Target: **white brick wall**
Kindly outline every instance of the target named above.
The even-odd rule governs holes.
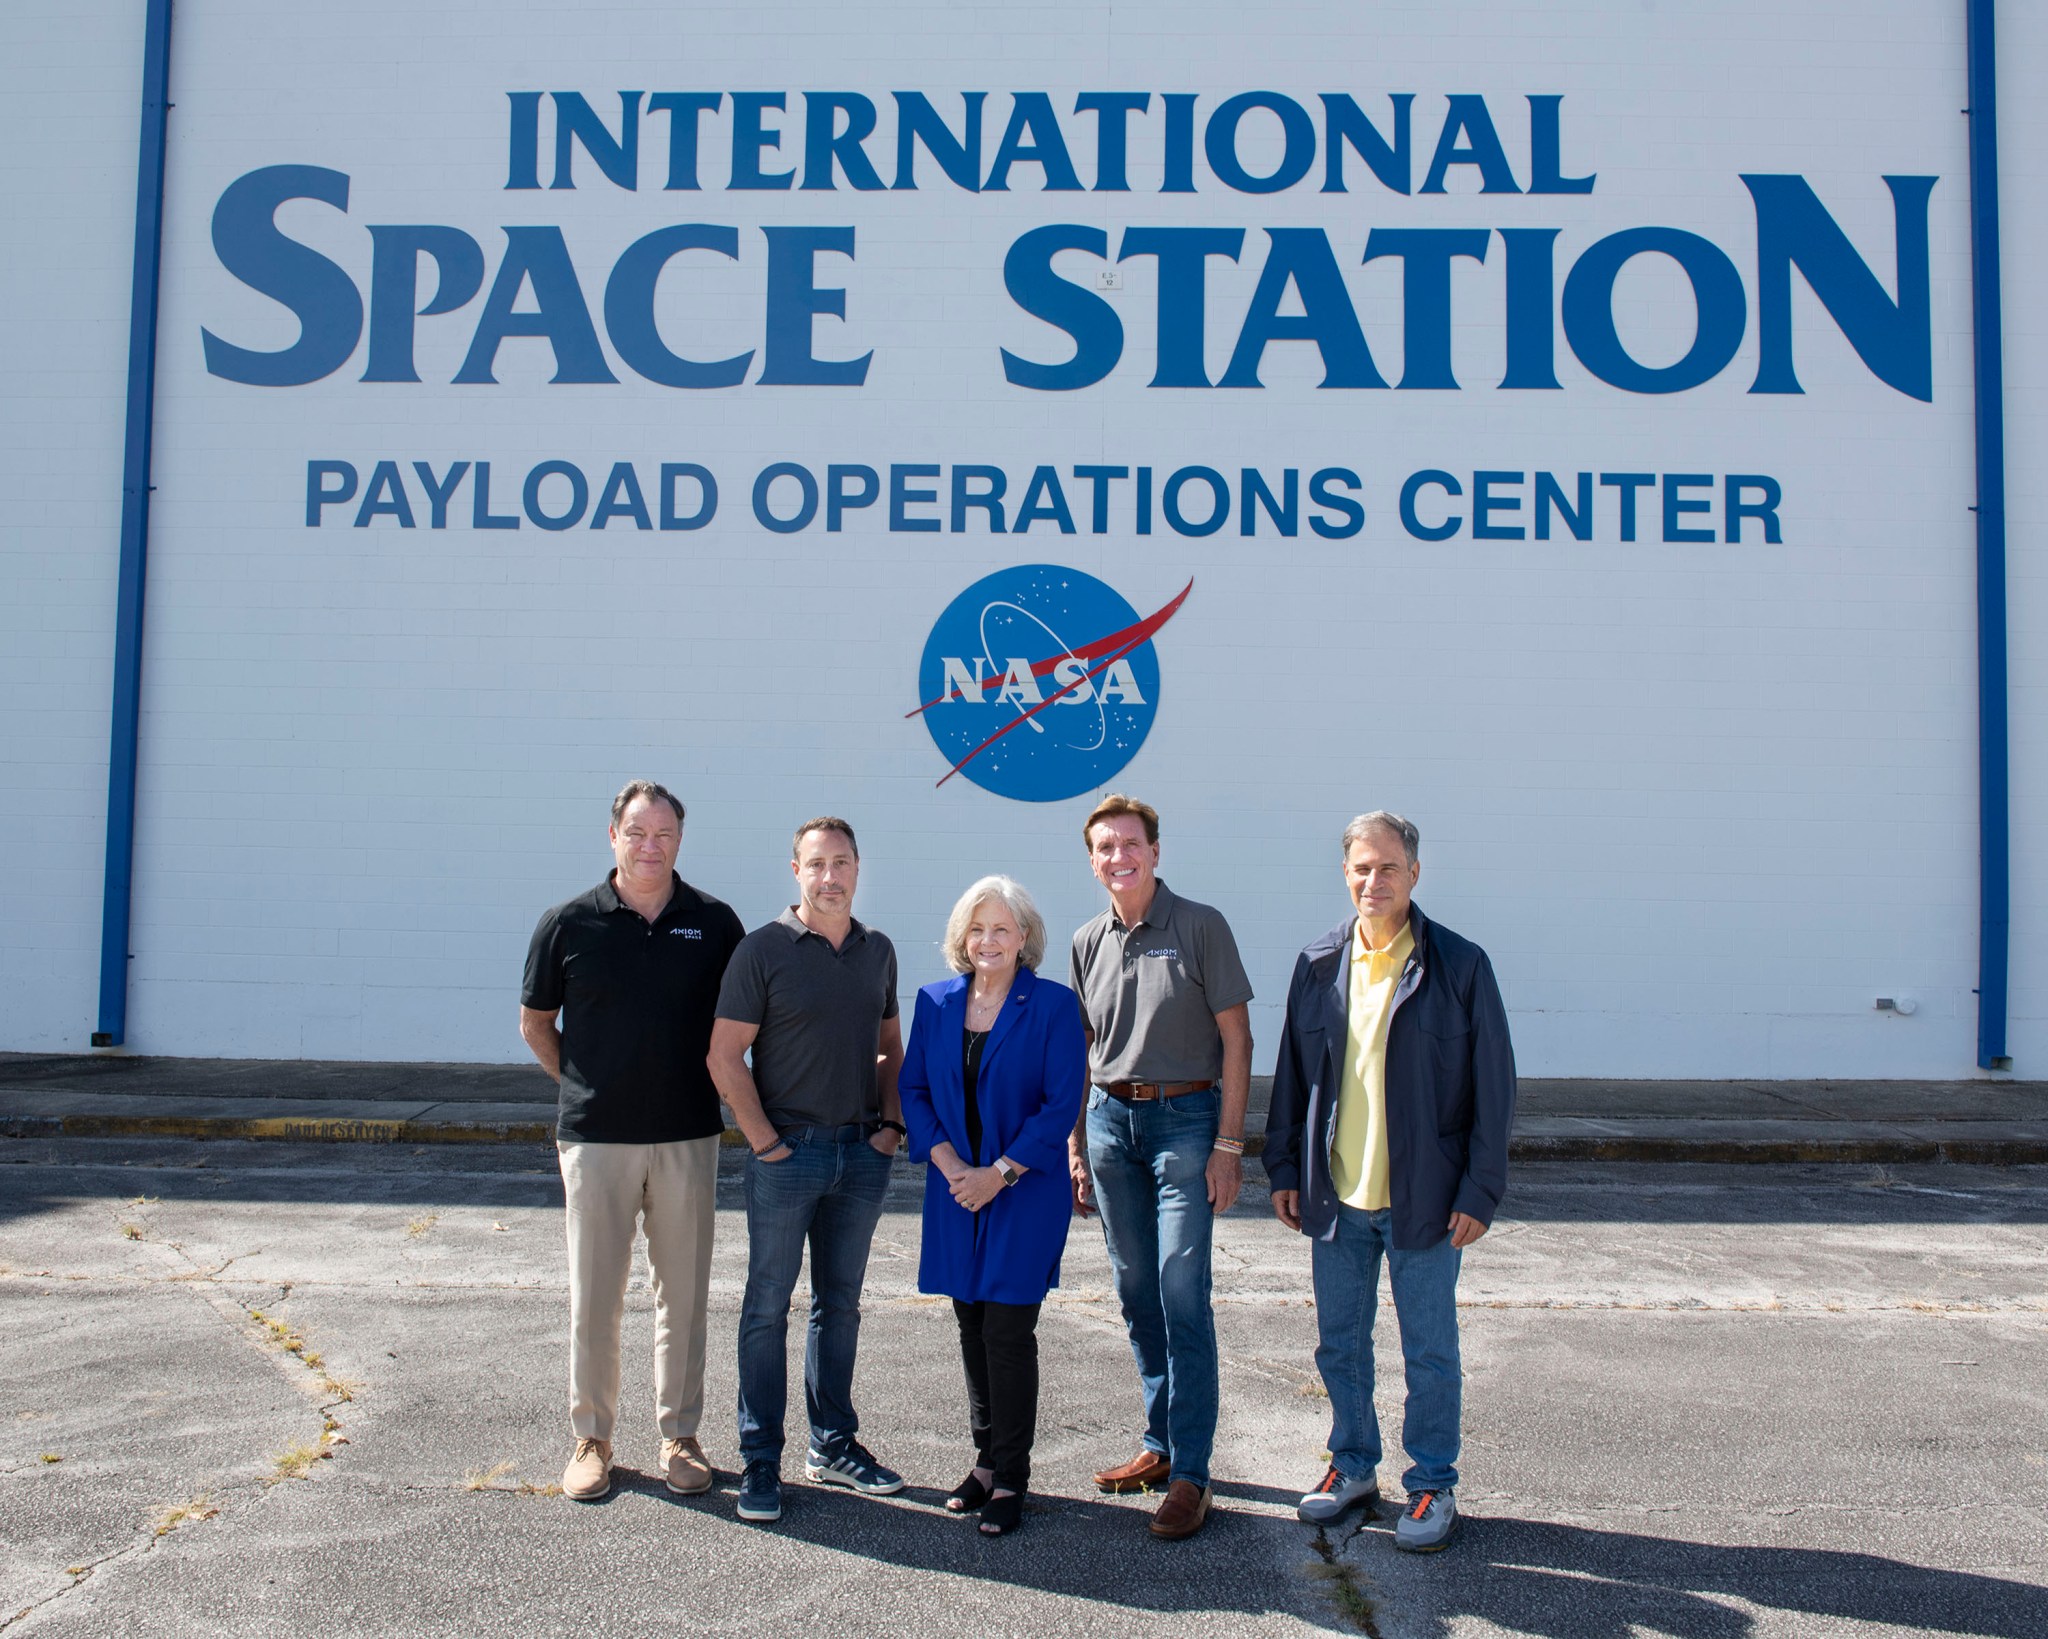
[[[2048,196],[2048,112],[2037,97],[2009,89],[2011,78],[2048,59],[2048,17],[2037,7],[2001,6],[2000,13],[2001,176],[2011,668],[2013,877],[2012,991],[2009,1044],[2019,1074],[2048,1057],[2048,863],[2041,841],[2048,832],[2048,553],[2048,462],[2048,323],[2032,293],[2036,271],[2048,256],[2048,225],[2039,203]]]
[[[9,249],[0,258],[0,640],[0,1047],[31,1049],[82,1047],[95,1026],[115,577],[121,509],[123,424],[142,49],[137,8],[98,0],[25,0],[0,14],[0,181]]]
[[[1424,905],[1494,952],[1527,1072],[1657,1076],[1967,1074],[1974,1056],[1976,794],[1967,186],[1960,3],[1678,8],[1276,5],[1262,9],[1144,5],[503,10],[450,1],[308,13],[182,0],[177,18],[130,1040],[135,1051],[355,1057],[512,1058],[516,974],[534,915],[602,871],[604,800],[630,774],[664,777],[691,803],[684,871],[758,922],[783,901],[789,824],[822,809],[854,818],[868,859],[860,909],[904,948],[906,988],[939,972],[934,941],[954,891],[985,868],[1012,869],[1064,931],[1097,908],[1077,837],[1087,800],[1019,805],[954,779],[907,710],[930,623],[961,587],[1000,565],[1049,559],[1102,576],[1147,612],[1195,577],[1195,594],[1159,640],[1165,705],[1123,785],[1165,810],[1168,879],[1230,914],[1252,965],[1263,1066],[1295,949],[1343,913],[1334,834],[1361,807],[1403,808],[1425,831]],[[0,479],[16,513],[3,548],[2,1048],[83,1046],[94,988],[139,22],[130,7],[0,17],[9,203],[31,252],[8,258]],[[1234,92],[1415,91],[1418,181],[1448,92],[1486,93],[1525,177],[1524,95],[1563,93],[1566,171],[1598,170],[1590,198],[1322,195],[1311,180],[1280,196],[1156,193],[1158,111],[1134,126],[1130,194],[956,191],[925,161],[918,193],[725,193],[723,117],[705,122],[702,194],[663,194],[656,124],[635,195],[579,162],[577,191],[504,192],[506,90],[579,89],[610,119],[618,88],[864,90],[928,91],[990,90],[986,164],[1015,90]],[[1724,246],[1749,284],[1750,335],[1722,375],[1691,393],[1648,399],[1598,383],[1557,339],[1561,393],[1500,393],[1500,247],[1455,275],[1457,393],[1323,392],[1308,348],[1269,349],[1262,392],[1150,391],[1153,264],[1125,263],[1123,364],[1095,389],[1042,395],[1003,382],[998,347],[1058,358],[1066,345],[1006,297],[1001,257],[1018,232],[1044,221],[1248,228],[1242,263],[1210,263],[1209,365],[1220,374],[1274,226],[1326,228],[1387,378],[1400,372],[1400,272],[1354,265],[1370,226],[1559,226],[1559,264],[1621,227],[1677,225]],[[256,166],[291,161],[348,173],[349,214],[295,203],[279,221],[368,284],[368,223],[453,223],[476,236],[495,272],[504,223],[561,223],[595,309],[616,252],[654,226],[695,219],[740,227],[740,263],[697,257],[663,286],[665,323],[701,358],[759,346],[761,223],[855,224],[858,259],[821,258],[821,284],[844,283],[850,321],[817,323],[820,355],[876,354],[862,389],[551,386],[541,344],[506,343],[494,387],[449,385],[482,304],[419,322],[420,386],[361,383],[365,355],[309,387],[252,389],[204,373],[201,326],[249,347],[287,345],[293,323],[218,265],[208,224],[223,187]],[[747,513],[752,474],[769,460],[1000,462],[1017,486],[1036,463],[1355,467],[1370,483],[1368,531],[1353,540],[1111,535],[1076,535],[888,534],[878,506],[839,534],[768,535]],[[2043,1064],[2042,711],[2042,330],[2021,296],[2040,257],[2043,117],[2023,91],[2048,61],[2048,27],[2004,8],[2015,644],[2015,1053],[2022,1074]],[[1882,174],[1932,174],[1935,402],[1919,404],[1876,382],[1803,289],[1795,297],[1802,398],[1750,396],[1756,360],[1752,210],[1739,171],[1800,172],[1888,280],[1891,214]],[[1420,467],[1776,473],[1786,484],[1782,546],[1644,542],[1412,542],[1394,517],[1400,477]],[[305,462],[489,459],[502,509],[532,463],[701,460],[722,480],[720,519],[701,533],[470,531],[467,483],[448,531],[302,527]],[[1622,332],[1645,359],[1678,355],[1691,309],[1642,265],[1622,281]],[[1917,997],[1913,1019],[1876,1015],[1877,994]],[[1092,120],[1065,122],[1084,180]]]

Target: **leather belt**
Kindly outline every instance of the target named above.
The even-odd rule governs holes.
[[[1169,1099],[1186,1094],[1208,1090],[1216,1084],[1210,1080],[1166,1083],[1147,1083],[1126,1081],[1102,1084],[1104,1091],[1120,1101],[1130,1103]]]

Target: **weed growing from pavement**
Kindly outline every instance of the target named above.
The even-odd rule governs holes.
[[[334,1446],[348,1443],[333,1412],[333,1406],[354,1401],[353,1386],[327,1371],[323,1357],[308,1347],[305,1337],[292,1325],[253,1307],[246,1311],[252,1322],[262,1330],[265,1340],[307,1368],[327,1403],[321,1408],[322,1426],[317,1445],[294,1444],[274,1460],[275,1473],[271,1481],[303,1477],[314,1461],[331,1458]]]
[[[121,1235],[129,1241],[138,1241],[143,1238],[144,1232],[141,1226],[133,1223],[121,1223],[120,1228]]]
[[[153,1536],[160,1539],[186,1522],[210,1519],[218,1515],[219,1509],[206,1494],[201,1494],[184,1502],[167,1506],[159,1511],[153,1522]]]
[[[45,1465],[52,1465],[60,1463],[64,1460],[61,1454],[52,1452],[44,1452],[39,1455],[40,1462]]]
[[[496,1464],[487,1470],[471,1470],[465,1475],[464,1489],[469,1492],[495,1491],[531,1496],[553,1497],[563,1494],[558,1483],[537,1484],[532,1482],[515,1480],[516,1464],[507,1461]]]
[[[1327,1594],[1341,1616],[1371,1639],[1382,1639],[1376,1620],[1376,1605],[1369,1595],[1359,1584],[1359,1574],[1355,1567],[1340,1558],[1323,1528],[1318,1527],[1312,1544],[1318,1557],[1303,1568],[1307,1575],[1325,1584]]]
[[[318,1444],[295,1442],[273,1458],[274,1475],[269,1483],[303,1478],[316,1462],[329,1459],[332,1454],[329,1448],[325,1432]]]
[[[425,1235],[438,1222],[439,1214],[430,1212],[408,1222],[405,1229],[408,1237],[417,1239]]]

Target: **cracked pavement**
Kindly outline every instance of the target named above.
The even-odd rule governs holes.
[[[2048,1168],[1524,1166],[1515,1174],[1508,1213],[1466,1259],[1460,1311],[1468,1378],[1461,1535],[1442,1556],[1394,1553],[1390,1507],[1316,1531],[1292,1518],[1294,1496],[1319,1476],[1328,1424],[1315,1373],[1305,1245],[1264,1213],[1262,1178],[1219,1228],[1216,1279],[1224,1371],[1216,1520],[1189,1544],[1158,1544],[1143,1530],[1150,1500],[1097,1498],[1086,1475],[1136,1445],[1137,1392],[1097,1228],[1079,1223],[1041,1329],[1044,1386],[1033,1505],[1022,1534],[989,1542],[936,1505],[964,1467],[964,1399],[948,1310],[915,1292],[917,1181],[903,1168],[874,1248],[857,1392],[865,1440],[912,1481],[903,1498],[874,1501],[794,1482],[781,1526],[749,1527],[733,1517],[732,1342],[745,1254],[735,1161],[725,1158],[713,1287],[705,1446],[722,1479],[706,1500],[670,1499],[654,1471],[647,1294],[637,1281],[629,1314],[618,1486],[595,1507],[549,1494],[567,1452],[560,1196],[549,1150],[31,1139],[0,1146],[0,1632],[43,1635],[615,1633],[888,1633],[1373,1634],[1386,1639],[1840,1636],[1940,1632],[2035,1639],[2048,1627]],[[1400,1477],[1398,1347],[1383,1307],[1379,1401],[1392,1446],[1381,1480],[1391,1494]]]

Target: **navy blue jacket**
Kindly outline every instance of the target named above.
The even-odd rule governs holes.
[[[963,1056],[968,984],[966,975],[921,988],[898,1085],[911,1160],[928,1162],[933,1145],[945,1140],[969,1165],[987,1165],[1003,1155],[1029,1170],[975,1214],[957,1204],[937,1167],[927,1168],[919,1289],[960,1299],[1023,1305],[1040,1303],[1057,1280],[1073,1208],[1066,1153],[1087,1083],[1086,1044],[1077,997],[1067,986],[1020,969],[982,1049],[976,1085],[983,1145],[977,1155],[968,1143]]]
[[[1423,1250],[1444,1239],[1453,1210],[1490,1225],[1504,1195],[1516,1076],[1504,1006],[1488,959],[1481,948],[1410,908],[1414,948],[1396,986],[1388,1032],[1385,1067],[1392,1243],[1402,1250]],[[1273,1191],[1298,1190],[1303,1232],[1326,1242],[1335,1234],[1338,1205],[1329,1160],[1348,1036],[1349,950],[1357,920],[1353,918],[1306,946],[1298,958],[1290,988],[1266,1127],[1263,1163]]]

